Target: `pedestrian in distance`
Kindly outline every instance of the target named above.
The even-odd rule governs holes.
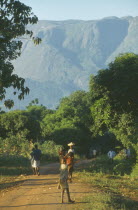
[[[128,148],[124,148],[124,154],[125,154],[127,159],[130,158],[131,154],[130,149]]]
[[[96,149],[93,149],[92,153],[93,151],[93,158],[95,158],[97,154],[97,153]]]
[[[31,159],[31,164],[33,172],[34,176],[35,174],[35,168],[33,167],[34,165],[34,153],[33,153],[35,149],[36,148],[33,148],[31,153],[30,154],[31,158],[30,161]]]
[[[110,161],[113,162],[113,159],[116,155],[115,151],[111,150],[107,153],[107,154],[109,158]]]
[[[31,162],[33,170],[34,175],[38,175],[39,177],[40,174],[40,170],[39,172],[40,166],[40,161],[41,155],[41,151],[42,150],[38,149],[38,145],[35,145],[35,147],[32,151],[31,156]]]

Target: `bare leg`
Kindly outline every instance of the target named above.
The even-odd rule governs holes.
[[[73,168],[70,168],[69,174],[69,178],[70,182],[72,182],[72,178]]]
[[[72,182],[72,170],[70,173],[70,182]]]
[[[33,173],[35,176],[36,172],[34,166],[32,169],[33,169]]]
[[[35,166],[34,170],[35,168],[35,175],[37,175],[37,168]]]
[[[62,188],[60,187],[60,183],[58,183],[57,188],[58,189]]]
[[[62,189],[61,194],[61,203],[63,203],[63,201],[64,193],[65,189]]]
[[[69,165],[68,168],[68,179],[71,183],[71,169]]]
[[[39,167],[36,167],[36,173],[39,177],[40,174],[39,169]]]
[[[70,180],[70,171],[68,171],[68,180]]]
[[[68,198],[68,202],[74,203],[74,201],[72,199],[71,201],[69,189],[68,187],[66,190]]]

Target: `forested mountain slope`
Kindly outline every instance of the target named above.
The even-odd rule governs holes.
[[[21,57],[14,61],[15,70],[17,74],[27,79],[27,84],[30,88],[30,94],[24,99],[26,100],[20,102],[20,108],[24,108],[33,98],[38,98],[40,103],[50,108],[54,108],[58,105],[59,99],[69,94],[73,91],[81,89],[87,90],[88,88],[89,78],[90,74],[96,74],[97,71],[102,68],[106,68],[109,62],[113,61],[116,56],[120,53],[131,52],[138,53],[138,17],[125,17],[121,18],[113,17],[109,17],[99,20],[93,20],[87,21],[79,20],[51,21],[41,20],[37,25],[29,26],[34,32],[34,36],[38,36],[42,38],[42,42],[39,46],[35,46],[30,40],[24,38],[24,43]],[[19,108],[17,101],[15,108]]]

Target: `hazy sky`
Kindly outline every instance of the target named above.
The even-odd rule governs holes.
[[[32,11],[36,14],[40,21],[41,20],[59,20],[76,19],[87,20],[100,19],[104,17],[113,16],[121,17],[126,16],[138,16],[138,0],[19,0],[25,4],[32,7]]]

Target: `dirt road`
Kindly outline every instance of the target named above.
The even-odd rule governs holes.
[[[0,210],[12,210],[21,209],[33,210],[37,209],[38,210],[44,209],[55,210],[66,210],[75,208],[81,204],[83,210],[83,207],[84,204],[79,202],[79,199],[85,195],[90,192],[90,190],[87,186],[80,183],[74,178],[73,182],[69,184],[71,199],[75,200],[75,204],[68,204],[67,201],[67,196],[65,192],[64,200],[64,204],[61,204],[61,192],[57,187],[58,180],[59,176],[59,164],[57,163],[53,163],[45,166],[41,167],[41,175],[39,176],[34,175],[28,176],[27,176],[25,181],[19,186],[17,186],[11,189],[7,192],[4,192],[0,193]],[[86,163],[87,162],[83,161],[75,165],[77,167]]]

